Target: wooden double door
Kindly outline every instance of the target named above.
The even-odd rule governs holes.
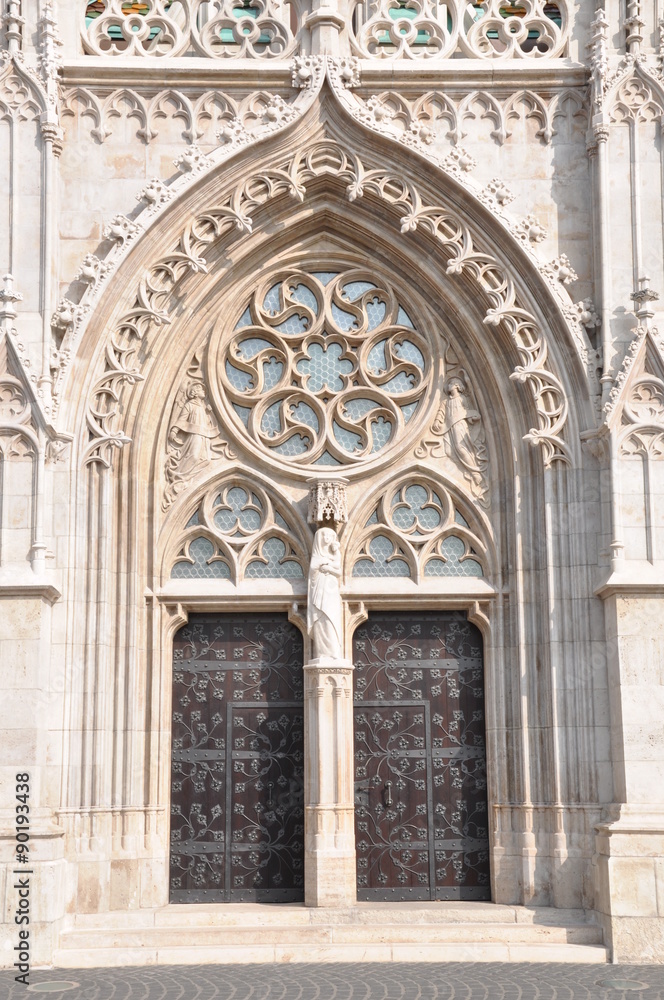
[[[282,613],[194,614],[174,639],[172,723],[170,894],[171,902],[295,902],[304,898],[304,811],[303,646],[301,633]],[[489,881],[481,636],[476,628],[456,612],[374,612],[354,635],[355,702],[354,770],[358,900],[489,899]]]

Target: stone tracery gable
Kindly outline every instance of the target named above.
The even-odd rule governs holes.
[[[477,245],[469,227],[450,208],[425,203],[416,186],[388,168],[368,168],[357,155],[347,153],[333,140],[324,140],[283,160],[279,165],[252,174],[218,206],[203,212],[188,223],[174,249],[150,267],[140,282],[133,308],[121,318],[106,347],[105,369],[96,381],[88,408],[89,441],[84,460],[110,466],[113,449],[129,443],[121,422],[121,399],[127,386],[143,379],[142,365],[136,363],[141,343],[154,326],[169,324],[173,292],[187,273],[207,273],[205,254],[215,243],[234,234],[252,232],[252,212],[273,199],[287,196],[303,201],[310,181],[326,175],[345,184],[347,198],[352,202],[369,194],[383,202],[399,215],[401,233],[423,230],[435,239],[448,259],[446,273],[470,278],[487,304],[485,325],[506,328],[517,349],[521,360],[511,377],[529,386],[537,410],[538,425],[530,430],[525,439],[542,446],[545,467],[557,460],[568,461],[569,449],[562,435],[569,409],[561,381],[549,368],[546,338],[535,317],[521,304],[514,283],[503,265],[490,253]]]

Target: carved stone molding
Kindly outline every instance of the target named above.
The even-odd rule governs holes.
[[[426,142],[440,130],[455,145],[466,135],[465,126],[467,122],[483,118],[492,124],[490,135],[498,145],[502,145],[512,136],[511,123],[525,118],[536,121],[539,127],[536,135],[545,144],[550,144],[557,133],[556,120],[561,119],[570,123],[578,120],[580,130],[584,131],[588,124],[588,111],[583,90],[564,87],[549,95],[525,89],[517,89],[505,96],[484,90],[459,91],[455,89],[427,91],[413,99],[394,90],[378,92],[362,100],[360,113],[363,120],[372,125],[391,124],[397,130],[403,129],[405,134],[412,134],[414,128],[420,128],[420,136]],[[422,129],[429,130],[422,136]]]
[[[112,90],[78,86],[63,91],[61,114],[65,117],[79,116],[82,122],[89,122],[91,136],[101,144],[113,135],[114,123],[119,119],[130,118],[136,122],[136,136],[148,145],[158,138],[160,122],[173,117],[182,122],[183,140],[194,145],[211,131],[218,141],[224,143],[247,141],[257,131],[272,131],[282,126],[296,114],[292,106],[296,95],[287,93],[281,94],[258,90],[239,97],[216,90],[179,90],[171,88],[158,90],[123,87]]]

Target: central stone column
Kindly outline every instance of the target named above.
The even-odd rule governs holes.
[[[354,904],[356,900],[354,825],[353,746],[353,710],[352,663],[343,656],[345,641],[339,581],[342,571],[336,527],[346,521],[346,483],[342,480],[316,482],[311,485],[308,521],[316,527],[308,584],[307,629],[312,653],[304,668],[305,796],[305,905],[339,907]]]

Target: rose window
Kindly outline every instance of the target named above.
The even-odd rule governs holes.
[[[223,350],[218,368],[222,390],[246,433],[272,455],[301,465],[342,466],[367,460],[396,442],[423,405],[431,380],[431,351],[390,286],[368,278],[365,272],[355,269],[342,272],[307,272],[295,269],[270,280],[256,290]]]

